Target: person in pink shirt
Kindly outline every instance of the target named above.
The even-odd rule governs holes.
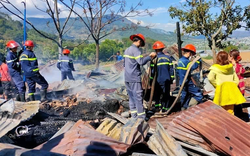
[[[245,70],[241,64],[239,63],[241,60],[240,52],[239,51],[234,49],[235,50],[231,50],[229,54],[230,55],[229,59],[232,63],[234,67],[236,73],[239,79],[239,84],[238,86],[240,90],[243,95],[245,94],[245,87],[244,76],[243,76],[245,72]]]
[[[245,93],[245,87],[244,76],[245,70],[241,64],[239,63],[242,59],[240,55],[240,52],[238,50],[234,49],[230,51],[229,55],[229,59],[230,61],[233,65],[235,71],[239,79],[238,89],[239,87],[239,89],[244,96]],[[235,113],[235,117],[236,116],[244,120],[245,120],[244,114],[242,109],[242,105],[237,105],[234,109]]]
[[[6,62],[5,58],[2,62],[2,64],[0,66],[0,71],[1,79],[3,90],[3,96],[5,100],[9,99],[10,98],[10,94],[12,89],[11,76],[10,78],[8,67],[6,63]]]

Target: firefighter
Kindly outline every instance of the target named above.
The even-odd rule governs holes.
[[[57,67],[61,72],[61,76],[62,76],[61,80],[63,81],[63,80],[67,79],[67,77],[71,80],[75,80],[72,74],[72,71],[75,71],[73,64],[72,58],[71,60],[68,56],[70,54],[70,50],[68,49],[64,49],[63,52],[63,56],[58,60]]]
[[[39,73],[38,62],[36,57],[33,51],[34,45],[33,41],[29,40],[28,39],[25,43],[26,48],[20,57],[20,59],[22,67],[22,71],[26,79],[29,89],[29,97],[30,101],[34,101],[35,100],[35,96],[34,95],[36,87],[36,83],[37,83],[42,86],[41,87],[40,93],[41,95],[41,101],[45,101],[47,99],[46,97],[48,85],[48,83],[43,76]]]
[[[151,64],[152,71],[151,75],[153,75],[157,77],[156,79],[157,79],[155,86],[155,105],[156,111],[162,109],[162,112],[166,112],[169,106],[170,92],[170,88],[174,74],[172,61],[170,57],[170,56],[164,54],[163,51],[163,50],[165,47],[164,43],[160,42],[162,41],[157,41],[153,44],[153,48],[157,54],[157,68],[154,68],[154,64]],[[154,69],[157,69],[156,75]]]
[[[179,76],[179,80],[180,84],[185,83],[184,87],[182,91],[181,98],[181,102],[182,110],[187,109],[189,105],[189,103],[192,97],[199,103],[201,103],[203,98],[203,95],[200,89],[196,86],[192,80],[191,76],[191,72],[198,68],[201,61],[201,59],[195,63],[192,67],[190,71],[190,73],[186,81],[184,83],[183,80],[184,78],[188,68],[190,64],[191,63],[189,59],[196,55],[196,48],[195,46],[191,44],[187,44],[183,49],[182,47],[183,55],[179,60],[178,63],[177,71]]]
[[[9,50],[6,57],[6,61],[9,71],[9,73],[18,91],[17,90],[16,100],[19,101],[25,102],[25,90],[26,92],[25,84],[22,77],[21,72],[21,65],[19,63],[19,58],[17,52],[18,47],[20,47],[20,45],[16,42],[13,40],[12,40],[8,42],[7,43],[6,45]]]
[[[133,43],[130,47],[125,50],[124,55],[125,78],[125,84],[127,92],[129,96],[129,105],[131,113],[132,118],[137,118],[135,117],[141,118],[145,118],[146,115],[144,110],[143,103],[142,95],[143,93],[141,81],[141,73],[140,66],[145,64],[157,55],[156,54],[155,52],[153,52],[148,56],[144,58],[141,54],[139,47],[143,47],[145,44],[145,39],[143,35],[141,34],[134,34],[136,35],[131,35],[130,38],[133,42]]]

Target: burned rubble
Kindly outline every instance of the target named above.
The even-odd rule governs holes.
[[[250,136],[249,127],[247,123],[228,113],[210,101],[192,107],[184,111],[178,111],[178,108],[174,108],[171,115],[150,113],[151,109],[148,107],[147,114],[151,114],[148,122],[140,119],[132,119],[121,116],[121,113],[129,111],[128,102],[128,97],[122,79],[122,62],[118,62],[108,71],[99,72],[95,71],[86,72],[84,78],[75,81],[69,80],[65,80],[62,82],[51,82],[48,95],[49,100],[42,103],[39,100],[32,103],[20,103],[12,100],[7,102],[1,101],[0,112],[4,108],[0,122],[1,135],[0,144],[0,155],[41,155],[45,156],[56,155],[70,155],[74,156],[87,155],[105,155],[109,156],[116,155],[148,156],[159,155],[176,155],[180,156],[193,155],[208,155],[212,156],[223,155],[246,155],[250,150],[250,144],[248,136]],[[197,76],[196,81],[207,91],[212,90],[204,83],[200,83],[199,79],[200,74],[195,73]],[[173,83],[172,90],[172,100],[174,102],[178,89]],[[4,103],[11,103],[13,107],[5,107]],[[47,71],[54,65],[50,65],[43,69]],[[145,108],[149,105],[145,101]],[[39,99],[39,94],[35,96]]]

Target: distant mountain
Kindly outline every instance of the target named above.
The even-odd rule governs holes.
[[[250,37],[250,31],[244,31],[236,30],[236,32],[235,30],[231,36],[230,34],[230,37],[235,38],[241,38],[246,37]]]
[[[146,36],[144,37],[149,37],[156,40],[160,40],[168,44],[168,45],[171,44],[176,43],[176,33],[163,30],[159,29],[151,29],[144,27],[140,26],[139,25],[137,29],[131,29],[124,31],[118,31],[106,37],[106,38],[111,39],[120,39],[129,37],[132,34],[137,33],[141,33]],[[87,29],[82,22],[82,21],[77,18],[71,18],[66,29],[68,29],[71,25],[71,27],[64,37],[66,39],[86,39],[88,33]],[[52,19],[48,18],[28,18],[29,21],[34,24],[37,29],[42,30],[48,33],[56,34],[56,32]],[[107,29],[110,30],[114,27],[119,28],[119,27],[123,27],[127,25],[133,25],[134,23],[127,19],[125,19],[121,21],[117,21],[108,26]],[[198,40],[193,37],[189,37],[188,40],[190,42],[198,42],[196,41]],[[60,18],[62,24],[66,20],[67,19],[63,18],[61,20]]]

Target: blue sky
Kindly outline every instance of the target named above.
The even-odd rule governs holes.
[[[140,21],[143,26],[149,25],[150,26],[154,28],[158,28],[163,29],[167,31],[174,31],[177,19],[172,19],[169,15],[168,10],[169,6],[173,6],[180,7],[182,3],[186,1],[184,0],[142,0],[143,4],[140,8],[141,9],[148,9],[152,11],[154,11],[154,13],[152,17],[148,16],[138,17],[128,18],[132,21],[135,22]],[[37,10],[34,6],[34,4],[35,4],[41,8],[45,7],[43,0],[26,0],[27,6],[27,16],[30,17],[38,17],[49,18],[46,14],[42,12]],[[250,0],[234,0],[236,1],[236,5],[247,6],[245,5],[250,5]],[[23,0],[11,0],[11,2],[15,4],[15,6],[21,10],[23,10],[23,4],[20,2]],[[140,0],[127,0],[126,3],[127,10],[133,5],[137,4]],[[65,10],[65,8],[63,5],[59,5],[60,10]],[[63,11],[61,15],[63,18],[65,12],[65,15],[68,13]],[[82,10],[78,8],[78,12],[82,12]],[[64,0],[64,2],[70,1],[68,0]],[[2,9],[0,9],[0,11],[5,11]],[[49,1],[53,2],[53,0]]]
[[[186,1],[184,0],[173,0],[175,1],[169,0],[143,0],[143,4],[142,8],[144,9],[146,8],[152,10],[154,10],[154,15],[151,17],[139,17],[131,18],[132,21],[136,22],[137,20],[142,22],[142,25],[153,25],[153,27],[163,29],[167,31],[174,31],[176,26],[177,19],[172,19],[169,14],[168,11],[168,9],[170,6],[181,7],[181,4]],[[250,0],[236,0],[235,5],[240,5],[243,7],[250,5]],[[128,0],[127,2],[127,6],[131,6],[133,4],[138,3],[139,0],[132,0],[134,1]]]

